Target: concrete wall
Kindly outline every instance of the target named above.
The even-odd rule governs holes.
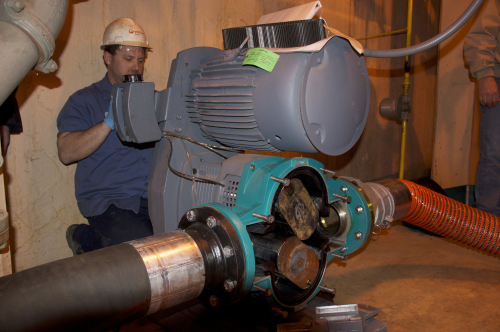
[[[69,256],[71,252],[66,245],[65,232],[69,224],[86,222],[78,210],[74,196],[73,178],[75,166],[65,166],[58,160],[56,145],[56,117],[69,96],[77,90],[101,79],[106,72],[99,47],[103,30],[108,23],[119,17],[132,17],[146,30],[150,43],[154,49],[147,59],[145,79],[156,83],[157,89],[165,89],[170,65],[177,52],[190,47],[199,46],[222,47],[221,29],[252,24],[263,14],[309,2],[311,0],[246,0],[171,0],[167,1],[109,0],[94,0],[82,1],[72,0],[70,4],[66,22],[56,43],[57,47],[54,57],[60,68],[55,74],[29,73],[20,86],[18,94],[25,133],[13,136],[6,162],[6,179],[8,206],[11,214],[13,263],[16,271]],[[328,168],[339,169],[341,173],[366,180],[390,176],[398,172],[400,128],[399,123],[382,119],[378,113],[378,105],[381,99],[402,94],[403,70],[403,59],[367,59],[371,86],[371,110],[366,130],[358,144],[343,156],[335,158],[319,155],[310,156],[322,161]],[[431,50],[412,58],[413,69],[411,94],[413,110],[409,123],[407,163],[407,173],[410,177],[428,173],[431,162],[435,96],[436,50]],[[391,0],[324,0],[322,14],[330,26],[357,38],[404,28],[406,24],[406,2]],[[439,0],[428,0],[415,2],[414,42],[424,41],[436,33],[439,21]],[[370,40],[364,43],[368,48],[385,49],[404,46],[405,36],[401,35]]]

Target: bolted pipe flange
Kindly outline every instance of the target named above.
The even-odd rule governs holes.
[[[206,224],[211,228],[215,227],[217,224],[217,219],[215,217],[211,216],[209,216],[206,220]]]

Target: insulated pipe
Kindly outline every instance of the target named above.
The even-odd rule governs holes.
[[[2,0],[0,4],[0,71],[4,78],[0,83],[0,103],[1,105],[32,68],[46,73],[57,70],[57,65],[51,58],[55,48],[55,41],[61,30],[66,16],[68,5],[68,0]]]
[[[205,284],[205,270],[202,255],[191,235],[180,231],[175,231],[164,234],[105,248],[100,250],[42,265],[24,271],[0,278],[0,331],[108,331],[121,324],[195,298],[202,292]]]
[[[399,49],[389,50],[379,50],[365,49],[363,54],[367,57],[386,58],[391,58],[412,55],[426,50],[437,45],[447,39],[457,31],[468,21],[481,5],[484,0],[474,0],[459,18],[443,32],[424,42],[413,46]]]

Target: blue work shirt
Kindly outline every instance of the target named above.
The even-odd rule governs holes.
[[[79,209],[83,216],[88,217],[99,215],[105,212],[109,205],[113,204],[119,208],[131,210],[138,214],[141,196],[147,198],[147,190],[153,154],[154,145],[148,144],[137,144],[122,142],[115,131],[111,131],[103,143],[93,154],[82,160],[78,161],[75,176],[75,192]],[[58,134],[68,132],[84,131],[103,121],[110,105],[112,85],[106,75],[102,80],[76,92],[68,100],[62,109],[57,119]]]

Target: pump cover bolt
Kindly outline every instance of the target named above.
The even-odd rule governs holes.
[[[270,179],[277,182],[282,184],[283,186],[287,187],[289,186],[291,182],[290,179],[284,178],[284,179],[273,176],[270,176]]]
[[[211,228],[215,227],[217,223],[217,219],[215,217],[211,216],[209,216],[206,221],[207,225]]]
[[[187,216],[188,221],[192,222],[196,219],[196,215],[195,215],[194,211],[191,210],[186,213],[186,218]]]
[[[223,249],[224,256],[227,258],[232,257],[234,253],[233,248],[229,246],[225,246]]]
[[[350,190],[349,189],[346,185],[342,185],[344,186],[341,186],[340,190],[344,193],[346,193]]]
[[[358,231],[354,233],[354,238],[358,240],[363,238],[363,234],[360,232]]]
[[[359,215],[360,214],[362,214],[364,210],[362,206],[357,206],[355,209],[355,213]]]

